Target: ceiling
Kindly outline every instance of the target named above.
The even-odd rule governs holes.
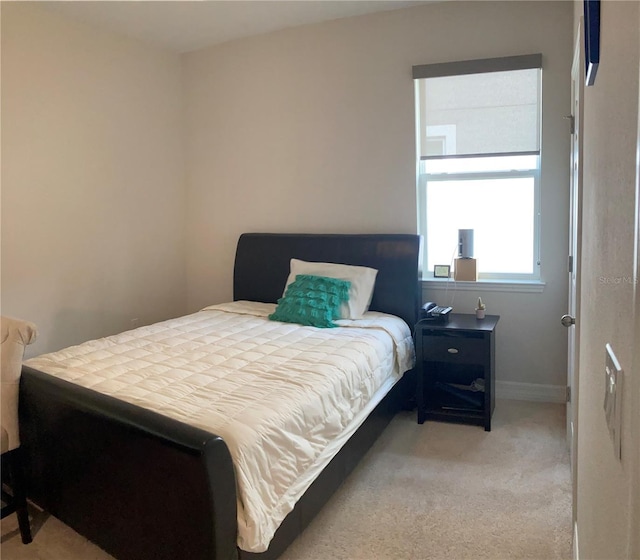
[[[41,7],[89,24],[165,49],[181,53],[236,39],[270,32],[290,27],[417,5],[426,1],[380,0],[189,0],[159,1],[152,0],[118,1],[109,0],[95,1],[80,0],[33,2]]]

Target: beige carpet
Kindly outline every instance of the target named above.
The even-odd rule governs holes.
[[[538,559],[571,559],[571,483],[565,439],[564,405],[498,400],[491,433],[478,427],[431,422],[417,426],[414,414],[402,413],[396,417],[367,456],[301,537],[286,552],[280,560],[379,560]],[[21,544],[14,515],[2,521],[2,560],[107,560],[112,558],[53,518],[36,513],[34,542],[27,546]]]

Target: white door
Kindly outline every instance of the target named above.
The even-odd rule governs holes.
[[[581,134],[582,118],[582,101],[584,89],[584,66],[582,62],[581,49],[582,41],[581,37],[582,25],[580,25],[577,42],[575,47],[571,78],[572,87],[571,138],[570,208],[570,217],[568,272],[568,312],[562,319],[562,323],[568,327],[568,369],[567,384],[568,388],[567,409],[567,442],[570,453],[573,488],[573,520],[575,524],[576,509],[577,457],[576,449],[577,445],[578,392],[579,330],[581,233],[582,217],[581,213],[582,179],[582,165],[580,157],[582,148]]]

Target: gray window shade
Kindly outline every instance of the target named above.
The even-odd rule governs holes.
[[[542,68],[542,54],[537,54],[525,55],[486,59],[481,59],[421,65],[413,66],[413,78],[418,79],[484,73],[538,68]]]
[[[514,153],[540,153],[540,65],[531,68],[497,71],[492,68],[503,68],[505,60],[517,59],[528,63],[540,59],[540,54],[528,57],[516,57],[414,67],[414,76],[428,74],[427,69],[431,69],[432,77],[417,79],[419,99],[420,153],[421,157]],[[457,68],[466,71],[457,76],[445,73]],[[478,73],[467,72],[473,68],[475,62]],[[495,60],[501,63],[492,65]]]

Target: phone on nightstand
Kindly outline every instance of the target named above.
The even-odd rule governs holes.
[[[439,306],[433,302],[428,302],[423,305],[421,309],[420,316],[421,320],[427,320],[441,322],[447,322],[450,314],[453,308],[449,306],[450,307],[445,307]]]

